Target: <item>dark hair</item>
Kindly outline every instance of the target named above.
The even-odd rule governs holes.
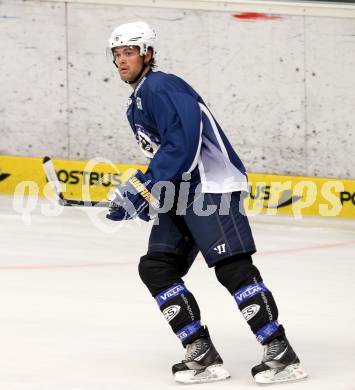
[[[154,57],[151,61],[150,66],[152,69],[156,69],[158,66]]]
[[[152,55],[152,56],[152,58],[150,62],[150,66],[152,69],[156,69],[158,65],[157,66],[156,60],[153,56],[154,56],[154,49],[151,47],[149,47],[148,50],[150,50]]]

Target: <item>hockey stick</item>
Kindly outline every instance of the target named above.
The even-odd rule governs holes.
[[[69,199],[65,198],[63,194],[61,189],[61,185],[53,165],[51,158],[47,156],[43,158],[43,167],[46,177],[48,181],[51,185],[57,195],[59,204],[63,206],[79,206],[94,207],[92,206],[101,207],[109,207],[110,202],[92,201],[85,201],[77,199]]]
[[[85,201],[77,199],[69,199],[65,198],[61,190],[61,186],[52,161],[51,158],[47,156],[43,158],[43,168],[48,182],[50,182],[58,197],[58,202],[63,206],[79,206],[94,207],[92,206],[101,207],[109,207],[110,202],[98,201]],[[155,209],[159,209],[160,205],[159,201],[152,194],[140,180],[133,176],[128,181],[143,198]]]

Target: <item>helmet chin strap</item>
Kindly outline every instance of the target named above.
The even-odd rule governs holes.
[[[135,84],[141,77],[144,71],[147,67],[148,65],[144,63],[144,59],[143,62],[143,63],[141,71],[140,71],[136,77],[132,80],[126,80],[125,83],[130,84]]]

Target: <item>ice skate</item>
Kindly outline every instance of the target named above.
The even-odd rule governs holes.
[[[264,355],[261,364],[258,365],[252,368],[252,374],[256,382],[260,384],[267,384],[283,382],[294,381],[306,378],[307,374],[300,365],[299,359],[292,348],[287,339],[284,337],[272,340],[271,342],[264,347]]]
[[[214,346],[210,338],[207,327],[205,327],[204,332],[198,339],[187,345],[185,359],[180,363],[173,365],[172,370],[176,381],[181,383],[188,384],[211,382],[224,380],[230,378],[230,374],[223,366],[223,361]]]

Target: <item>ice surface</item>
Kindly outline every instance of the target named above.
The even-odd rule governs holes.
[[[127,390],[144,389],[165,390],[182,387],[173,381],[170,366],[182,358],[184,351],[140,279],[137,270],[138,259],[146,250],[150,224],[131,222],[123,224],[106,221],[103,211],[74,208],[61,208],[59,216],[45,216],[48,203],[42,200],[30,215],[22,215],[13,209],[13,198],[0,196],[0,390]],[[276,385],[278,389],[355,390],[355,316],[354,293],[355,265],[355,220],[310,218],[298,220],[288,217],[257,216],[250,219],[259,252],[254,257],[255,264],[260,268],[266,285],[272,290],[279,307],[280,321],[286,328],[288,336],[309,375],[308,380],[297,383]],[[232,376],[229,381],[210,384],[195,385],[193,389],[257,389],[250,374],[250,368],[261,360],[262,351],[227,291],[217,282],[213,270],[207,268],[200,255],[185,280],[188,288],[193,292],[201,307],[203,322],[208,325],[215,344]]]

